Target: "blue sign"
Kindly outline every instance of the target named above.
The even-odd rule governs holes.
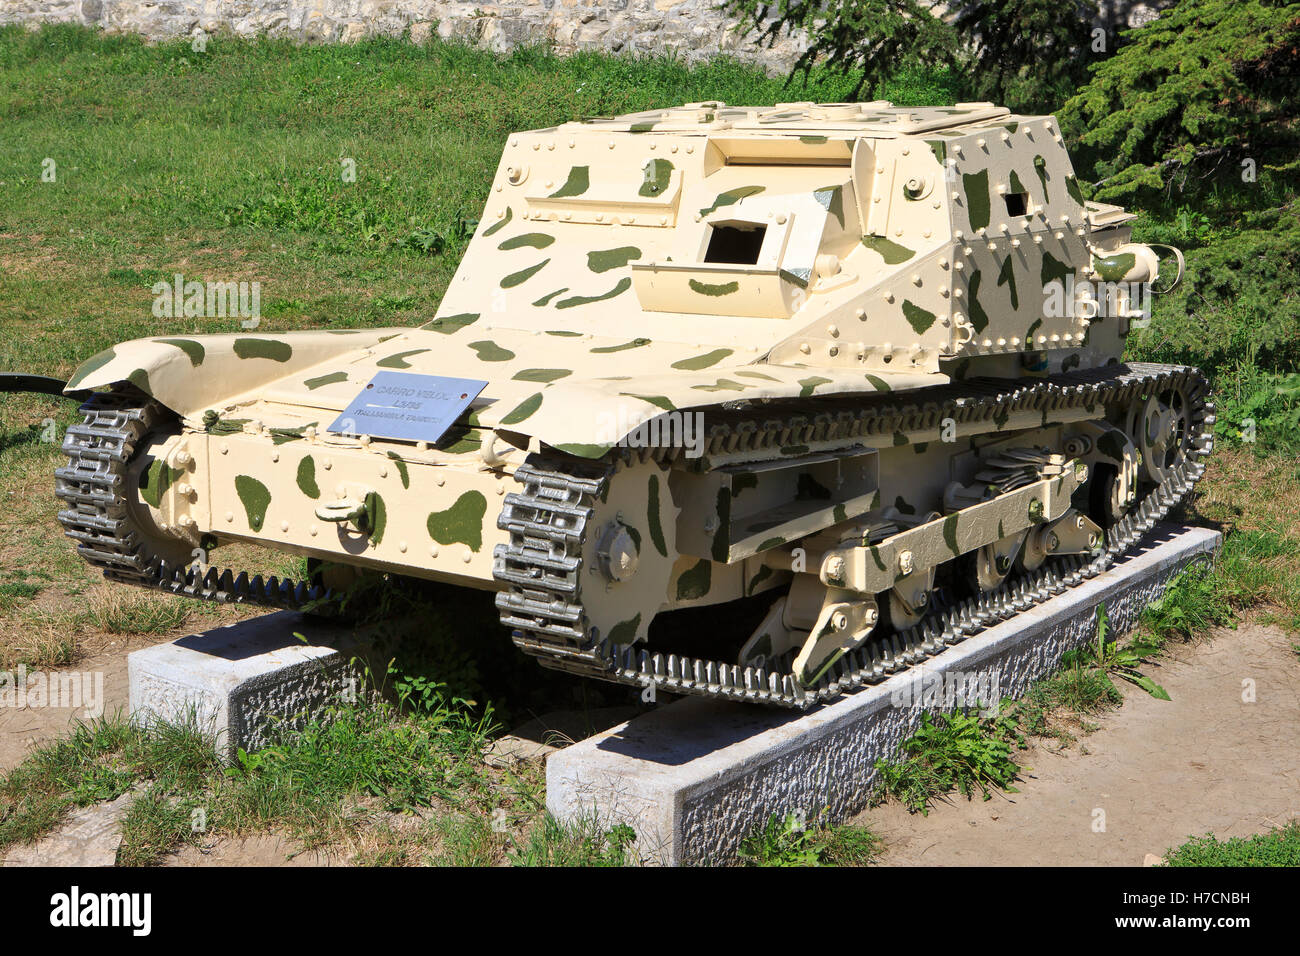
[[[335,433],[437,443],[487,385],[485,381],[421,374],[381,371],[356,396],[328,430]]]

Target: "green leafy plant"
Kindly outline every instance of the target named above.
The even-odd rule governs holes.
[[[1106,639],[1111,630],[1104,604],[1097,606],[1097,636],[1092,644],[1062,654],[1062,663],[1065,667],[1090,668],[1107,677],[1112,675],[1131,682],[1157,699],[1170,700],[1168,693],[1150,677],[1141,673],[1138,668],[1160,652],[1160,645],[1157,640],[1147,637],[1138,637],[1122,647]]]
[[[974,714],[958,711],[939,715],[922,714],[920,728],[902,744],[903,761],[895,762],[879,760],[874,764],[879,776],[872,800],[874,806],[891,796],[903,802],[910,811],[926,815],[934,799],[955,790],[969,800],[977,789],[985,800],[991,799],[993,789],[1014,793],[1019,767],[1011,757],[1011,744],[1019,737],[1012,721],[998,718],[982,718]]]

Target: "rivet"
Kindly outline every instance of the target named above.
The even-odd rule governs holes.
[[[225,520],[228,522],[232,522],[234,517],[233,512],[227,511],[225,515]]]
[[[406,553],[408,546],[405,541],[401,541],[398,546],[401,553]]]
[[[462,558],[463,562],[467,564],[471,562],[473,558],[473,554],[470,550],[466,549],[463,553]]]
[[[287,532],[290,524],[286,521],[281,521],[281,528],[282,532]]]

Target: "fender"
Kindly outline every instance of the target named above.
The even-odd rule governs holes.
[[[346,356],[363,357],[368,349],[405,331],[401,329],[377,329],[369,330],[322,330],[260,335],[224,334],[137,339],[120,344],[90,357],[79,366],[63,390],[66,395],[121,383],[130,383],[183,417],[195,417],[209,408],[265,386],[267,382],[333,359],[338,361]]]

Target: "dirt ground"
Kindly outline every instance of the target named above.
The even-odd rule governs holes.
[[[1152,676],[1169,691],[1172,701],[1159,701],[1124,682],[1124,706],[1097,719],[1101,728],[1064,752],[1047,740],[1019,753],[1017,760],[1027,768],[1017,794],[995,794],[989,802],[957,800],[932,809],[928,817],[910,813],[896,802],[860,814],[853,822],[869,825],[885,842],[884,865],[1142,865],[1149,853],[1158,857],[1190,837],[1212,832],[1221,839],[1256,834],[1300,815],[1300,658],[1292,648],[1297,638],[1273,627],[1245,624],[1234,630],[1217,630],[1209,642],[1174,649]],[[1254,682],[1254,702],[1244,702],[1249,680]]]
[[[85,708],[21,707],[0,707],[0,771],[10,770],[21,762],[34,746],[56,737],[65,732],[79,719],[87,719]],[[103,641],[89,650],[68,670],[90,675],[103,674],[103,714],[112,714],[116,709],[127,710],[129,693],[127,665],[127,655],[132,651],[174,639],[174,635],[123,637]],[[56,674],[64,671],[54,670],[45,673]]]

